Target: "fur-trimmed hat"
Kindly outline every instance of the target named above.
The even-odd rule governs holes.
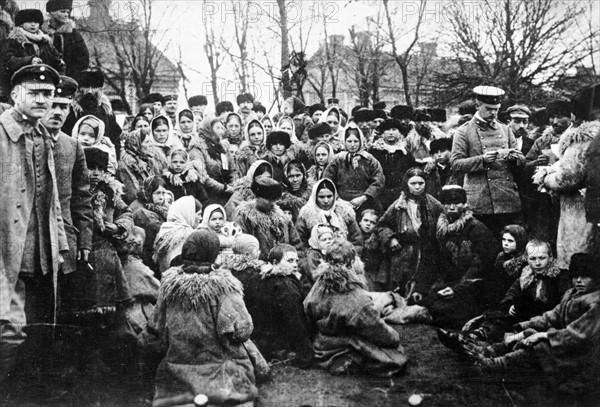
[[[227,101],[218,102],[215,108],[216,116],[220,116],[222,113],[227,112],[233,112],[234,110],[233,105],[231,102]]]
[[[571,256],[569,271],[569,276],[572,278],[580,276],[583,277],[590,277],[596,280],[600,280],[600,270],[598,260],[600,260],[590,253],[576,253]]]
[[[318,103],[314,103],[316,104],[311,105],[308,110],[310,116],[312,117],[313,114],[318,111],[324,112],[327,108],[322,104]]]
[[[373,110],[384,110],[386,107],[386,103],[384,102],[378,102],[373,104]]]
[[[571,117],[571,104],[569,100],[563,99],[557,99],[549,102],[546,106],[546,116],[549,118],[556,116],[562,116]]]
[[[15,26],[20,26],[25,23],[30,22],[36,22],[40,24],[40,27],[44,22],[44,17],[41,11],[37,9],[25,9],[18,11],[15,17]]]
[[[391,110],[390,114],[392,118],[399,120],[411,120],[412,118],[413,113],[413,109],[411,106],[403,105],[395,105]]]
[[[208,100],[207,100],[206,96],[202,95],[193,95],[195,96],[191,96],[188,100],[188,105],[190,108],[194,106],[204,106],[208,104]]]
[[[84,149],[86,160],[87,168],[90,169],[97,168],[102,170],[107,171],[108,167],[109,159],[109,154],[106,152],[96,147],[90,147]]]
[[[360,109],[355,112],[354,112],[353,116],[355,124],[356,123],[363,122],[367,122],[371,121],[375,119],[375,113],[373,110],[365,108],[360,108]]]
[[[431,108],[429,112],[431,116],[431,120],[434,122],[439,122],[443,123],[447,121],[447,114],[445,109],[441,108]]]
[[[46,5],[46,11],[49,13],[56,11],[63,10],[72,10],[72,0],[49,0],[47,4]]]
[[[271,178],[265,177],[259,177],[253,181],[251,187],[252,192],[254,193],[257,198],[263,198],[271,201],[275,201],[282,196],[282,188],[281,183]]]
[[[430,146],[430,154],[432,155],[438,152],[447,150],[450,151],[452,150],[452,139],[450,138],[438,138],[440,139],[435,139],[431,141]]]
[[[442,204],[465,204],[467,201],[467,195],[465,190],[461,186],[457,185],[447,185],[443,187],[439,196],[439,199]]]
[[[285,145],[287,150],[291,145],[291,141],[290,136],[287,132],[279,130],[275,130],[268,135],[266,139],[266,147],[269,151],[273,145],[280,144]]]
[[[254,103],[255,100],[253,95],[249,93],[245,93],[238,95],[236,99],[237,103],[238,106],[244,103]]]
[[[81,88],[102,88],[104,85],[104,75],[100,70],[96,69],[89,69],[82,71],[79,77],[79,84]]]
[[[324,136],[331,133],[332,130],[329,124],[325,122],[320,122],[312,126],[308,131],[308,135],[310,140],[313,140],[321,136]]]

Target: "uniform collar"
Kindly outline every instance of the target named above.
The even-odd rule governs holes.
[[[46,138],[49,137],[48,133],[44,127],[38,122],[34,125],[15,109],[11,108],[3,113],[0,117],[0,120],[7,134],[12,142],[17,142],[23,134],[27,133],[29,129],[35,130],[39,134],[40,134]]]
[[[479,116],[478,112],[476,112],[472,119],[473,121],[480,129],[484,130],[488,128],[489,127],[493,129],[497,129],[497,124],[496,120],[492,120],[490,123]]]

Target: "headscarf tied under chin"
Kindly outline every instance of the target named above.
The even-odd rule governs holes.
[[[209,272],[214,269],[213,265],[220,251],[220,242],[216,233],[208,228],[202,228],[190,234],[183,245],[181,256],[183,263],[182,270],[187,273],[197,273],[204,274]]]
[[[313,227],[311,231],[311,235],[308,242],[311,248],[319,251],[323,251],[325,249],[321,245],[320,240],[319,240],[321,236],[327,233],[331,233],[335,237],[335,228],[327,224],[318,224]]]
[[[196,199],[192,196],[184,196],[173,203],[170,207],[167,214],[167,221],[162,224],[158,234],[154,245],[155,253],[153,257],[154,261],[158,261],[159,254],[167,257],[168,263],[175,257],[180,254],[183,245],[186,240],[193,231],[196,225]]]

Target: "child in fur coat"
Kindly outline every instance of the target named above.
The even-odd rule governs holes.
[[[180,266],[170,268],[163,277],[155,310],[146,332],[140,337],[145,345],[158,345],[158,349],[167,352],[156,372],[153,406],[182,405],[192,405],[195,395],[204,394],[208,397],[210,405],[236,405],[251,406],[258,393],[256,382],[257,376],[267,375],[269,369],[264,358],[249,339],[253,329],[253,323],[244,303],[242,285],[228,270],[215,266],[214,262],[219,252],[220,245],[218,236],[211,229],[203,228],[192,233],[183,245]]]
[[[18,12],[15,17],[15,27],[11,32],[2,47],[2,64],[0,64],[4,69],[2,73],[2,78],[4,89],[10,89],[10,79],[15,72],[25,66],[30,65],[47,64],[61,73],[64,73],[65,64],[60,55],[53,45],[52,39],[39,28],[45,20],[41,11],[36,9],[23,9]]]

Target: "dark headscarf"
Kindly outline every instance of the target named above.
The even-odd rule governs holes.
[[[207,228],[203,228],[193,232],[187,239],[182,248],[181,259],[183,263],[182,268],[184,272],[191,273],[206,273],[210,272],[220,250],[220,242],[218,236],[213,230]]]

